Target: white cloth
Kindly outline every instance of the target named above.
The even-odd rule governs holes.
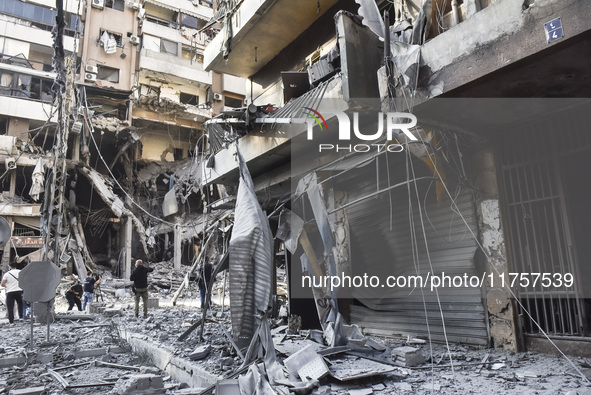
[[[6,281],[5,285],[6,289],[6,293],[19,291],[23,290],[19,287],[19,283],[18,279],[20,271],[21,270],[15,269],[11,269],[3,275],[2,282]]]
[[[112,54],[116,52],[117,48],[117,43],[115,39],[111,38],[109,38],[106,43],[104,47],[104,50],[106,54]]]
[[[39,158],[33,171],[32,178],[32,185],[29,194],[34,201],[38,201],[40,194],[44,192],[44,169],[43,164],[40,158]]]

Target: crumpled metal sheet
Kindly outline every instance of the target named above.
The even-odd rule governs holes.
[[[320,274],[334,276],[338,275],[334,254],[335,244],[333,236],[333,230],[329,218],[321,187],[318,182],[318,178],[316,173],[312,172],[303,177],[298,183],[295,194],[297,196],[301,196],[305,193],[311,206],[314,218],[324,251],[323,254],[324,267],[318,268],[324,273]],[[313,293],[315,298],[316,306],[327,343],[333,346],[346,345],[347,341],[346,337],[342,332],[341,318],[338,309],[338,301],[333,289],[328,289],[324,290],[324,295],[320,295],[321,289],[313,289]],[[311,274],[320,275],[314,267],[310,256],[303,256],[300,258],[302,265],[302,270]]]
[[[359,4],[358,14],[363,17],[362,24],[368,27],[378,36],[383,38],[385,28],[384,27],[384,23],[380,15],[378,7],[375,0],[355,0],[356,3]]]
[[[279,223],[276,235],[276,237],[284,242],[286,248],[293,254],[297,250],[298,241],[304,225],[304,221],[297,215],[286,208],[282,208],[279,217]]]
[[[255,193],[252,179],[242,156],[237,148],[237,159],[239,163],[240,177],[236,200],[235,219],[229,248],[230,258],[229,272],[230,276],[230,297],[232,328],[234,338],[239,347],[248,345],[253,336],[257,326],[257,320],[255,316],[262,316],[271,305],[273,262],[273,239],[267,218],[260,207]]]

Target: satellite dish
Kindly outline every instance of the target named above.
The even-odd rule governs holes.
[[[0,248],[3,247],[10,240],[11,236],[11,229],[9,224],[4,217],[0,217]]]

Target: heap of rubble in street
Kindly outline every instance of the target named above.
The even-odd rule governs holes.
[[[30,349],[30,323],[28,319],[10,324],[3,318],[0,323],[0,394],[119,394],[239,394],[238,379],[249,367],[243,364],[245,351],[234,348],[228,333],[230,318],[227,302],[222,306],[221,295],[223,276],[219,275],[213,297],[214,307],[207,314],[201,340],[197,324],[202,316],[196,287],[191,285],[174,307],[171,303],[172,290],[162,287],[163,282],[156,274],[150,288],[151,299],[159,300],[158,307],[150,308],[148,319],[134,318],[131,281],[122,286],[122,281],[104,274],[99,299],[89,306],[90,313],[68,310],[64,296],[56,296],[56,321],[50,324],[48,341],[46,324],[33,324],[33,345]],[[296,317],[285,316],[271,322],[272,340],[286,380],[284,384],[273,387],[276,393],[345,394],[412,394],[416,393],[467,394],[578,394],[591,393],[591,387],[559,357],[530,352],[518,353],[460,345],[450,345],[449,350],[441,345],[429,344],[425,339],[364,336],[356,328],[347,346],[329,347],[325,345],[322,332],[317,330],[302,330]],[[591,376],[591,359],[574,359],[584,374]],[[289,387],[290,377],[294,382],[306,382],[304,387]],[[66,277],[58,289],[63,292],[71,282]],[[186,381],[175,379],[184,375]],[[201,386],[193,385],[199,379]]]

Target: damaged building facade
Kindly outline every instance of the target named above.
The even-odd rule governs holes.
[[[267,316],[279,314],[283,300],[277,273],[287,273],[287,311],[303,328],[322,328],[314,334],[332,348],[361,342],[362,333],[407,339],[495,347],[510,350],[552,350],[553,344],[572,354],[589,356],[589,304],[585,289],[589,252],[585,238],[591,218],[586,189],[591,143],[586,132],[589,80],[590,3],[579,0],[509,0],[417,1],[324,0],[160,1],[87,0],[79,9],[53,8],[49,1],[6,1],[1,10],[0,213],[7,220],[11,236],[3,251],[2,262],[49,259],[59,263],[64,274],[111,270],[113,276],[128,279],[135,258],[164,263],[172,277],[185,278],[173,298],[173,305],[199,263],[208,258],[216,263],[215,275],[228,268],[232,335],[223,331],[246,367],[258,358],[256,345],[271,351]],[[275,360],[268,351],[264,365],[270,382],[281,382]],[[207,314],[181,334],[179,341],[201,325],[201,342]]]
[[[305,327],[336,328],[341,321],[359,326],[365,333],[428,338],[434,340],[516,349],[551,350],[551,342],[575,354],[588,355],[589,318],[588,301],[584,289],[589,253],[584,240],[591,210],[585,201],[590,142],[586,130],[588,101],[580,99],[589,93],[589,24],[583,16],[591,11],[587,2],[543,0],[530,1],[496,0],[374,2],[370,1],[248,1],[219,3],[225,25],[204,51],[204,68],[249,79],[248,108],[228,111],[206,123],[212,156],[202,167],[202,186],[222,186],[231,194],[211,204],[214,213],[231,205],[240,174],[237,156],[242,156],[252,176],[254,191],[277,231],[275,246],[290,272],[290,313],[301,316]],[[446,275],[474,280],[434,287],[404,286],[348,293],[331,290],[326,284],[301,290],[301,277],[354,276],[386,274],[397,277]],[[392,142],[378,139],[390,120],[375,120],[375,113],[415,114],[418,125]],[[362,121],[368,130],[354,131],[359,139],[335,140],[345,118],[352,130]]]
[[[219,29],[211,23],[214,16],[211,1],[138,2],[90,0],[77,6],[40,0],[24,3],[17,1],[2,2],[2,46],[2,90],[0,107],[2,148],[2,214],[10,225],[12,237],[3,250],[2,266],[6,268],[9,261],[40,260],[46,251],[42,247],[59,232],[60,263],[66,273],[75,272],[84,277],[87,270],[110,270],[121,277],[129,277],[133,259],[142,258],[154,261],[170,261],[175,270],[193,262],[204,242],[202,232],[215,218],[204,218],[203,196],[217,196],[218,191],[200,187],[199,177],[192,167],[197,157],[203,157],[209,145],[203,131],[203,123],[224,108],[241,106],[245,93],[244,79],[203,70],[203,50]],[[59,114],[56,66],[60,61],[64,68],[63,111]],[[47,217],[48,207],[63,207],[48,227],[44,227],[42,219]],[[55,30],[56,18],[64,21],[61,33]],[[58,163],[54,159],[56,145],[61,147]]]

